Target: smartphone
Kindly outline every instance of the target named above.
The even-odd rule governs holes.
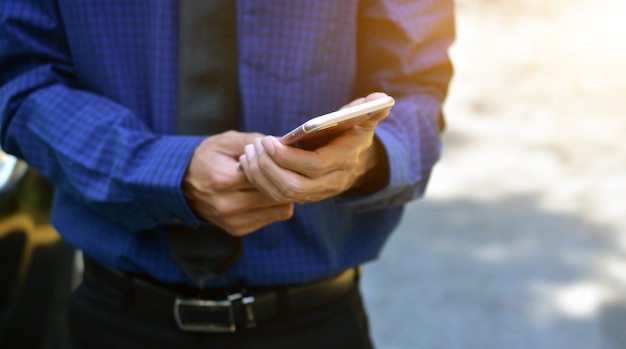
[[[375,113],[382,110],[390,108],[394,105],[395,100],[389,96],[379,98],[353,106],[341,109],[330,113],[312,118],[286,134],[280,138],[281,143],[288,145],[312,143],[333,133],[342,131],[357,125]]]

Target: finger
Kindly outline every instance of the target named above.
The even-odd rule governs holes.
[[[226,217],[239,215],[250,211],[284,205],[284,203],[276,201],[262,192],[255,188],[254,189],[238,191],[221,196],[214,200],[213,205],[213,209],[217,215]]]
[[[306,150],[284,145],[277,139],[271,136],[265,137],[261,140],[261,143],[276,164],[282,168],[298,173],[310,179],[322,178],[338,170],[350,170],[354,164],[356,158],[364,148],[369,147],[374,139],[373,131],[359,126],[354,128],[344,131],[323,146],[313,150]]]
[[[220,171],[224,179],[223,188],[234,191],[239,190],[247,190],[255,188],[253,184],[249,182],[249,181],[243,172],[241,168],[240,162],[229,158],[223,160],[224,162],[220,164]]]
[[[372,114],[371,114],[369,118],[364,122],[360,125],[366,127],[371,126],[375,126],[379,122],[388,116],[389,112],[390,112],[390,108],[388,108]],[[382,92],[373,92],[368,95],[364,98],[364,102],[367,102],[389,96]]]
[[[277,139],[272,137],[271,141],[264,139],[255,141],[256,147],[262,149],[257,153],[256,170],[251,172],[256,186],[276,200],[282,202],[308,202],[314,200],[319,192],[320,182],[320,176],[308,176],[300,171],[307,171],[304,166],[310,166],[310,162],[301,159],[303,155],[310,159],[315,158],[314,153],[282,145]],[[291,155],[292,162],[284,161],[282,162],[296,168],[294,169],[276,162],[273,156],[276,156],[276,149],[272,156],[263,144],[268,142],[272,143],[274,147],[279,147],[287,151],[292,151],[300,155]],[[311,169],[317,170],[314,165]]]
[[[341,109],[357,105],[380,98],[385,97],[388,95],[382,92],[374,92],[369,94],[365,97],[362,97],[358,98],[343,106]]]
[[[248,168],[248,163],[245,154],[241,154],[239,158],[239,161],[236,166],[236,170],[241,173],[243,174]]]
[[[365,102],[389,96],[385,93],[381,92],[374,92],[369,94],[364,98],[365,100]]]
[[[381,120],[385,119],[388,115],[390,110],[389,108],[375,113],[370,114],[370,116],[362,121],[359,125],[363,128],[369,130],[373,130]],[[359,98],[352,101],[348,104],[342,107],[341,109],[357,105],[374,100],[388,96],[388,95],[382,92],[373,92],[364,97]]]
[[[214,193],[208,198],[202,195],[189,197],[190,204],[196,213],[208,221],[216,224],[220,224],[226,220],[252,211],[284,205],[284,203],[277,202],[270,197],[255,188],[250,190],[230,192],[226,193]]]
[[[339,109],[342,109],[353,106],[361,104],[364,102],[365,102],[365,97],[361,97],[357,99],[356,99],[345,105],[341,108]]]
[[[235,159],[239,157],[243,152],[245,145],[252,143],[254,139],[263,137],[264,135],[256,132],[250,133],[245,133],[234,131],[228,131],[221,134],[214,136],[212,136],[225,154],[230,156]]]
[[[245,174],[250,182],[254,184],[256,188],[275,200],[281,202],[287,202],[288,200],[282,193],[280,182],[285,181],[287,177],[293,174],[289,171],[278,166],[267,153],[261,144],[259,139],[254,144],[246,145],[245,161],[241,162],[245,164]]]
[[[369,118],[367,118],[360,123],[356,127],[366,131],[371,132],[377,127],[378,123],[385,119],[391,113],[389,108],[371,114]]]
[[[300,173],[310,170],[297,169],[297,171],[288,169],[276,160],[281,158],[278,153],[276,148],[271,156],[269,146],[263,146],[267,141],[272,142],[275,147],[308,155],[308,159],[323,158],[313,152],[309,152],[290,147],[284,146],[277,140],[272,137],[267,137],[261,140],[256,140],[254,146],[260,148],[247,160],[247,168],[245,172],[249,179],[258,189],[278,202],[293,202],[302,203],[319,201],[344,191],[349,183],[348,172],[342,171],[343,165],[323,171],[310,165],[313,161],[302,161],[302,156],[292,156],[284,158],[284,163],[297,164],[294,166],[311,166],[311,171],[315,175],[308,175]]]
[[[276,206],[254,210],[235,216],[228,218],[219,224],[220,226],[230,234],[234,236],[243,236],[254,232],[272,223],[289,219],[293,216],[294,205],[290,203]]]
[[[345,190],[346,181],[342,177],[337,175],[342,171],[330,171],[319,176],[311,177],[306,176],[294,171],[287,170],[276,164],[268,154],[265,153],[257,156],[258,169],[255,171],[250,171],[252,180],[257,187],[267,195],[279,202],[290,202],[301,203],[314,202],[322,200]]]
[[[316,149],[311,151],[284,145],[275,137],[268,136],[260,140],[260,144],[266,152],[279,167],[295,172],[309,178],[314,178],[319,177],[335,169],[340,162],[339,157],[331,152],[327,152],[324,147]],[[321,155],[326,153],[326,157]]]
[[[346,159],[338,160],[339,156],[328,161],[319,161],[319,159],[326,160],[324,157],[315,152],[311,152],[296,150],[301,154],[305,154],[310,161],[301,162],[311,167],[304,170],[301,168],[296,171],[287,169],[280,163],[276,159],[276,152],[272,155],[265,144],[272,143],[277,146],[282,144],[276,139],[271,140],[267,137],[257,141],[267,150],[258,156],[258,164],[260,171],[266,176],[264,177],[269,183],[267,188],[271,188],[273,197],[280,201],[288,201],[301,203],[318,201],[337,194],[343,191],[346,185],[346,180],[345,173],[340,170],[343,166],[328,166],[330,162],[340,163]],[[314,162],[321,163],[322,165],[317,167],[310,164]],[[296,156],[291,159],[301,159],[303,156]],[[284,147],[283,149],[294,149],[291,147]],[[302,168],[306,165],[300,165]]]

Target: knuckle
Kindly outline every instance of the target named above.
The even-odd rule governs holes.
[[[223,217],[228,217],[233,215],[236,211],[236,207],[234,203],[229,200],[218,200],[213,206],[215,212],[218,216]]]
[[[285,202],[290,202],[291,200],[290,196],[286,195],[285,193],[281,191],[277,191],[277,192],[272,193],[271,198],[276,202],[282,203]]]
[[[340,158],[340,163],[338,164],[340,168],[349,169],[354,168],[358,163],[358,156],[355,154],[351,153],[349,154],[345,154],[347,155]]]
[[[223,191],[227,190],[230,186],[231,184],[227,177],[223,176],[219,174],[212,174],[214,175],[210,175],[207,179],[207,185],[211,190],[216,191]]]
[[[308,162],[307,165],[303,170],[304,174],[309,177],[314,178],[318,177],[324,173],[325,173],[326,169],[325,163],[320,160],[321,159],[315,159],[315,158]]]
[[[285,185],[280,189],[279,194],[281,202],[291,202],[295,201],[302,195],[303,191],[302,184],[297,180],[293,180],[285,183]]]

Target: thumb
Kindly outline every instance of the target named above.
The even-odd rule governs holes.
[[[374,129],[377,125],[377,124],[388,116],[391,108],[385,109],[372,114],[362,122],[359,126],[366,129]],[[361,104],[362,103],[372,101],[381,98],[389,96],[382,92],[374,92],[359,100]]]
[[[227,131],[209,138],[214,138],[217,143],[222,150],[224,152],[232,156],[237,158],[244,153],[244,149],[246,145],[254,142],[254,140],[265,136],[260,133],[247,133],[235,131]]]

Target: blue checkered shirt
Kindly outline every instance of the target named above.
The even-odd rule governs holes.
[[[1,0],[0,5],[0,85],[1,147],[28,162],[56,186],[51,222],[66,240],[105,265],[171,283],[189,282],[168,254],[163,226],[177,224],[195,226],[200,223],[183,196],[180,184],[193,151],[203,137],[176,135],[178,2],[167,0]],[[292,220],[271,224],[245,238],[243,256],[216,281],[216,285],[237,282],[252,285],[289,284],[310,281],[374,259],[401,217],[403,203],[421,196],[440,151],[438,118],[452,72],[447,52],[454,35],[452,0],[395,1],[391,0],[282,0],[278,1],[242,0],[238,2],[239,64],[241,99],[240,130],[281,135],[309,117],[335,110],[353,98],[375,91],[384,91],[397,100],[390,115],[375,132],[389,154],[390,184],[378,193],[355,200],[331,199],[316,203],[296,206]]]

